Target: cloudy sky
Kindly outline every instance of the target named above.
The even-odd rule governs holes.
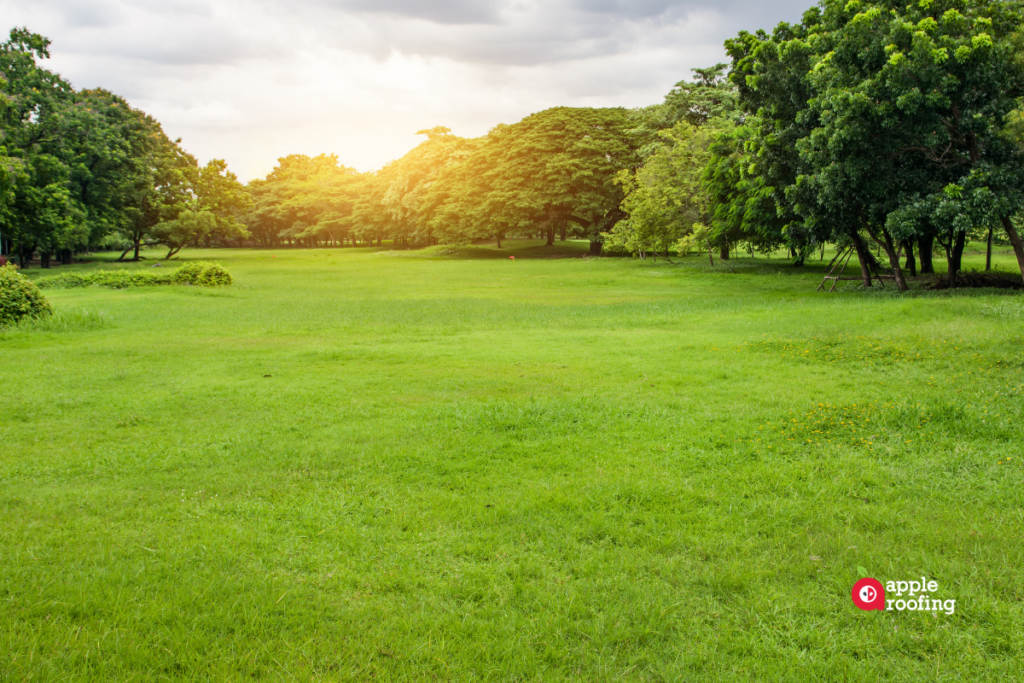
[[[811,0],[293,0],[0,0],[0,14],[10,27],[23,25],[53,40],[48,66],[80,88],[105,87],[158,118],[168,132],[201,160],[224,157],[243,180],[267,174],[281,155],[336,153],[345,164],[367,171],[398,157],[418,142],[416,130],[443,124],[462,136],[479,136],[498,123],[509,123],[550,106],[636,106],[658,102],[674,83],[690,76],[690,69],[725,61],[722,41],[742,29],[769,28],[781,20],[797,20]]]

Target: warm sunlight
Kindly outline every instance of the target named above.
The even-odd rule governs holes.
[[[54,41],[49,65],[78,88],[105,87],[161,120],[167,132],[201,160],[224,158],[243,181],[267,174],[281,155],[335,153],[347,165],[367,171],[401,155],[416,144],[415,130],[443,124],[462,136],[479,136],[498,123],[510,123],[549,106],[639,106],[655,102],[691,69],[724,60],[722,40],[740,29],[768,28],[777,21],[797,19],[805,3],[795,0],[766,5],[753,0],[620,3],[563,1],[399,2],[252,2],[237,0],[152,2],[120,0],[0,0],[0,14],[8,25],[26,26]]]

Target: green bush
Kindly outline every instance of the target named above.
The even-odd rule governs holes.
[[[93,285],[116,289],[122,289],[132,287],[178,284],[209,287],[232,284],[231,274],[220,265],[192,262],[166,273],[157,273],[138,270],[100,270],[88,272],[70,272],[42,278],[36,281],[39,287],[45,289],[70,288],[85,287]]]
[[[95,285],[115,289],[122,289],[132,287],[171,284],[171,274],[150,273],[142,271],[114,270],[101,270],[89,272],[69,272],[42,278],[35,281],[41,289],[59,289],[85,287]]]
[[[219,264],[210,263],[190,262],[180,267],[171,274],[173,281],[178,284],[186,284],[207,287],[232,284],[231,274]]]
[[[0,267],[0,327],[16,324],[22,319],[43,317],[52,313],[52,308],[43,296],[38,287],[30,280],[17,272],[17,268],[11,264]]]

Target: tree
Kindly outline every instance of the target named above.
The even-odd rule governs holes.
[[[132,110],[133,124],[126,130],[129,152],[121,190],[125,233],[130,245],[118,258],[122,261],[129,251],[134,251],[132,260],[139,260],[141,246],[158,243],[154,230],[158,224],[175,220],[193,201],[198,172],[196,160],[180,148],[180,139],[172,141],[165,135],[160,124],[151,117],[138,110]]]
[[[912,3],[823,0],[820,7],[807,11],[800,25],[781,24],[771,36],[744,34],[728,43],[745,107],[756,108],[758,127],[753,144],[759,173],[775,189],[779,215],[798,216],[786,229],[802,222],[801,234],[812,239],[848,237],[856,245],[868,285],[871,262],[861,235],[866,234],[884,249],[899,288],[906,288],[898,251],[917,242],[927,270],[933,238],[947,245],[950,275],[955,279],[968,230],[1000,220],[1013,243],[1016,232],[1009,217],[1021,207],[1021,163],[1019,147],[1007,143],[1001,131],[1022,93],[1022,69],[1016,58],[1021,11],[1016,3],[991,0],[974,3],[934,0]],[[1024,275],[1024,253],[1019,257]]]
[[[199,201],[194,201],[173,219],[168,221],[163,221],[154,226],[151,232],[151,236],[157,243],[167,246],[169,250],[164,260],[169,259],[180,251],[183,247],[201,240],[217,229],[218,222],[217,217],[213,211],[207,208],[199,208]]]
[[[497,126],[465,161],[476,177],[473,183],[460,187],[457,181],[468,179],[462,171],[454,172],[439,180],[432,206],[444,207],[431,218],[436,229],[442,221],[451,226],[444,234],[451,240],[458,233],[465,238],[475,233],[467,217],[490,222],[504,232],[535,230],[540,227],[547,233],[547,246],[553,246],[556,232],[566,231],[569,222],[575,223],[591,239],[591,252],[600,250],[600,231],[620,217],[621,187],[615,180],[618,171],[636,166],[637,157],[628,137],[629,121],[625,110],[557,107],[532,115],[515,124]],[[448,198],[444,203],[436,200],[442,194]]]
[[[250,194],[238,180],[236,175],[228,170],[225,160],[213,159],[199,170],[195,192],[200,211],[209,211],[215,222],[204,236],[208,247],[213,240],[223,244],[229,241],[248,237],[249,233],[242,221],[252,208],[253,204]]]
[[[771,34],[761,30],[755,33],[741,32],[736,38],[725,41],[726,50],[732,59],[730,79],[737,89],[741,109],[746,113],[745,123],[752,130],[744,145],[748,162],[745,175],[752,180],[751,197],[760,200],[751,204],[751,220],[759,213],[779,242],[785,242],[798,258],[814,244],[833,240],[849,231],[846,227],[809,218],[797,210],[796,204],[803,199],[795,190],[797,179],[808,167],[797,150],[797,142],[807,136],[816,124],[815,114],[806,106],[813,93],[809,76],[816,51],[807,39],[811,32],[808,27],[816,25],[820,18],[819,9],[811,8],[799,24],[780,23]]]
[[[1007,38],[1021,22],[1020,10],[1008,3],[925,2],[905,7],[894,4],[826,1],[823,24],[830,28],[830,52],[820,60],[812,75],[818,95],[810,101],[823,123],[799,147],[815,168],[819,201],[835,203],[858,215],[866,231],[885,250],[900,289],[906,289],[896,246],[917,237],[931,225],[948,244],[950,281],[955,281],[968,231],[1011,214],[1020,207],[1021,156],[999,135],[1005,120],[1024,93],[1024,73],[1014,63],[1014,52]],[[912,212],[901,209],[911,202],[916,206]]]
[[[20,253],[22,265],[26,265],[37,247],[42,255],[43,267],[49,267],[50,255],[64,246],[82,239],[79,229],[83,212],[74,202],[69,188],[71,173],[68,149],[64,144],[71,117],[74,92],[70,85],[54,74],[39,67],[36,60],[48,58],[50,41],[25,29],[12,29],[8,41],[0,45],[0,79],[4,84],[0,128],[3,132],[4,156],[4,202],[0,217],[0,233],[6,234]]]
[[[694,69],[695,80],[679,82],[666,97],[663,104],[634,111],[631,116],[638,124],[629,132],[637,142],[643,161],[633,178],[619,174],[627,193],[622,209],[630,216],[608,235],[613,244],[633,252],[658,252],[694,234],[685,244],[698,242],[704,247],[718,248],[722,259],[729,259],[731,246],[743,241],[766,248],[779,242],[778,236],[770,236],[772,229],[778,230],[774,204],[764,191],[763,184],[744,170],[751,164],[745,149],[753,131],[744,124],[736,86],[728,78],[725,63],[705,69]]]
[[[337,155],[312,156],[292,155],[278,159],[278,164],[266,178],[250,181],[249,188],[252,208],[246,219],[248,227],[260,242],[268,246],[278,244],[281,239],[301,242],[312,245],[320,241],[339,242],[350,236],[352,229],[352,212],[361,188],[362,176],[354,169],[340,164]]]
[[[725,120],[735,123],[741,119],[741,111],[739,107],[739,94],[734,84],[730,81],[727,64],[720,63],[711,67],[691,69],[695,76],[694,81],[679,81],[666,96],[662,106],[665,113],[665,119],[672,125],[682,120],[695,127],[700,127],[712,120]]]
[[[692,69],[694,80],[678,82],[659,104],[633,109],[628,114],[631,126],[628,133],[640,159],[645,160],[666,145],[666,139],[658,133],[671,128],[681,121],[696,127],[704,126],[710,120],[726,120],[738,124],[742,118],[737,89],[729,79],[728,64],[720,63],[711,67]]]
[[[660,132],[667,145],[648,158],[645,164],[633,174],[625,170],[619,173],[618,180],[626,192],[621,206],[629,216],[604,234],[605,243],[610,247],[620,248],[643,257],[646,252],[666,254],[694,231],[695,226],[705,225],[710,221],[708,197],[703,182],[703,176],[711,154],[709,149],[715,135],[714,131],[707,128],[699,128],[681,119],[673,128]],[[702,236],[707,237],[709,233],[701,231]]]
[[[368,178],[363,195],[354,210],[355,222],[362,234],[380,240],[386,233],[396,240],[411,240],[428,244],[438,238],[431,221],[439,196],[431,190],[446,170],[464,162],[478,145],[474,140],[453,135],[447,127],[438,126],[433,128],[418,131],[417,135],[426,135],[427,139],[398,160],[392,162]],[[439,234],[448,234],[443,228]]]
[[[728,258],[730,246],[745,242],[751,249],[770,252],[786,243],[783,220],[779,218],[771,188],[767,187],[763,178],[750,172],[753,160],[747,148],[755,130],[749,125],[737,125],[724,119],[714,127],[707,162],[702,175],[703,188],[709,205],[709,223],[707,237],[710,242],[719,246],[723,260]]]

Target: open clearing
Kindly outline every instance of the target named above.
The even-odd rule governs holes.
[[[911,295],[815,292],[823,263],[797,270],[778,260],[736,259],[736,274],[694,256],[674,266],[626,259],[526,258],[544,250],[512,242],[506,250],[468,249],[469,258],[371,250],[184,251],[181,258],[218,260],[236,277],[232,287],[47,290],[68,325],[0,333],[3,420],[0,424],[0,679],[5,680],[754,680],[1008,680],[1024,678],[1024,400],[1024,302],[1019,294],[985,291]],[[955,613],[860,612],[849,599],[861,568],[882,581],[928,576],[956,606]],[[585,242],[557,246],[560,255],[582,254]]]

